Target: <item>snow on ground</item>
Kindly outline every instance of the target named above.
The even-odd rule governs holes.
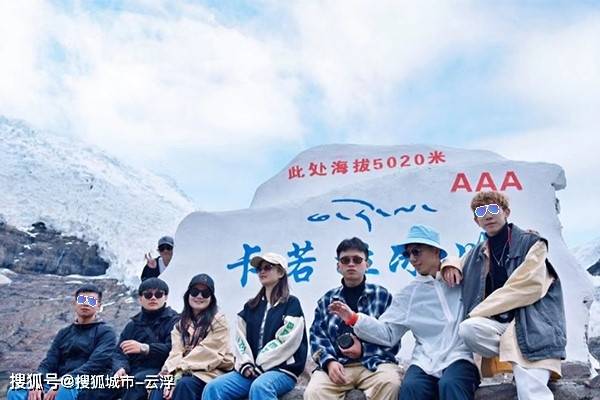
[[[99,246],[101,254],[111,265],[106,275],[122,280],[125,284],[135,285],[144,262],[143,254],[156,248],[156,242],[160,236],[167,234],[173,235],[180,221],[195,208],[191,200],[171,182],[152,173],[134,168],[106,155],[102,151],[65,138],[33,130],[23,122],[0,117],[0,199],[2,220],[11,225],[27,230],[32,223],[40,221],[66,235],[73,235]]]

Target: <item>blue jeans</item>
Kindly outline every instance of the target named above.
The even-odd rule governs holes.
[[[480,381],[479,373],[477,367],[469,361],[463,360],[458,360],[446,368],[443,372],[441,378],[437,378],[427,374],[419,367],[415,365],[411,365],[408,369],[405,375],[400,388],[399,399],[406,400],[473,400],[475,392],[479,385]]]
[[[289,375],[285,373],[277,371],[268,371],[253,379],[244,378],[237,370],[218,377],[209,382],[205,388],[202,398],[202,400],[227,400],[242,399],[247,397],[251,400],[276,400],[281,396],[295,388],[296,380]]]
[[[74,388],[72,389],[67,389],[61,386],[57,392],[55,400],[77,400],[78,390]],[[28,396],[28,390],[24,389],[14,390],[9,389],[7,393],[7,400],[27,400]],[[50,387],[48,385],[44,385],[44,392],[48,391]]]

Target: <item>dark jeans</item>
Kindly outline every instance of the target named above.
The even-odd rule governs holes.
[[[196,400],[201,398],[206,383],[192,375],[186,375],[179,380],[175,386],[172,397],[173,400]],[[163,400],[163,389],[155,389],[151,391],[150,400]]]
[[[463,360],[458,360],[446,368],[443,372],[441,379],[427,374],[418,366],[412,365],[408,368],[401,385],[399,397],[400,400],[473,400],[475,392],[479,385],[480,381],[479,373],[477,367],[469,361]]]

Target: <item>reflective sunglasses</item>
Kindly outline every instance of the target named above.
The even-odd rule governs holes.
[[[274,269],[275,267],[274,265],[270,264],[263,264],[265,265],[260,265],[254,268],[259,273],[263,270],[267,272],[268,272]]]
[[[161,290],[156,290],[158,291],[144,291],[142,294],[142,295],[145,299],[149,300],[153,297],[155,297],[157,299],[158,299],[162,298],[165,294],[166,293]]]
[[[170,251],[174,248],[172,246],[168,245],[162,245],[158,247],[158,251],[161,252],[166,251]]]
[[[423,250],[424,249],[417,247],[415,247],[409,250],[404,250],[402,254],[404,258],[409,259],[411,255],[418,257],[422,254]]]
[[[204,299],[210,298],[211,294],[211,290],[207,288],[202,290],[195,287],[192,287],[189,292],[190,296],[194,297],[198,297],[199,294]]]
[[[78,295],[76,298],[77,305],[78,304],[87,304],[92,307],[94,307],[97,305],[97,301],[95,297],[82,295]]]
[[[475,216],[481,218],[485,216],[487,212],[494,215],[498,214],[500,211],[500,206],[496,204],[492,203],[492,204],[483,205],[476,208],[474,211]]]
[[[354,264],[361,264],[364,260],[365,259],[359,256],[351,256],[353,257],[348,256],[344,256],[339,259],[339,262],[343,265],[348,265],[352,262]]]

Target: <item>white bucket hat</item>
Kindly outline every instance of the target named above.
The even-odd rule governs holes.
[[[271,252],[267,252],[257,256],[253,257],[250,262],[251,266],[258,267],[263,260],[275,265],[280,265],[286,272],[288,268],[288,263],[286,258],[279,254]]]

